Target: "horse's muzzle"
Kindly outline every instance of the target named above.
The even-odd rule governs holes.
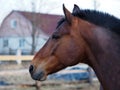
[[[40,70],[40,69],[36,71],[37,70],[35,70],[33,65],[30,65],[29,70],[31,77],[35,80],[42,81],[46,79],[46,75],[45,75],[44,71]]]

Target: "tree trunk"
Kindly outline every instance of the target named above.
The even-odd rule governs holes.
[[[40,81],[36,81],[35,83],[36,87],[36,90],[41,90],[41,82]]]
[[[32,35],[31,33],[32,38],[31,36],[32,40],[31,51],[31,55],[34,55],[35,51],[36,43],[36,39],[35,41],[36,37],[36,31],[37,31],[35,27],[34,23],[32,23]]]

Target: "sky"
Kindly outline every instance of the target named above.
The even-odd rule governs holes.
[[[94,2],[95,0],[0,0],[0,24],[1,24],[4,18],[13,10],[28,11],[32,11],[36,12],[45,13],[52,14],[63,15],[62,4],[64,3],[67,9],[68,8],[71,12],[75,3],[76,4],[82,9],[94,9]],[[96,0],[96,7],[97,5],[96,10],[98,10],[104,12],[106,12],[115,16],[119,18],[120,18],[120,0]]]

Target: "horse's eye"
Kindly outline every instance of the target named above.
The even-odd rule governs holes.
[[[52,37],[52,39],[59,39],[61,37],[59,35],[53,34]]]

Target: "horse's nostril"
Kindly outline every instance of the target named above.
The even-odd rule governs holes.
[[[29,70],[29,71],[31,74],[34,70],[34,66],[32,65],[30,65]]]

